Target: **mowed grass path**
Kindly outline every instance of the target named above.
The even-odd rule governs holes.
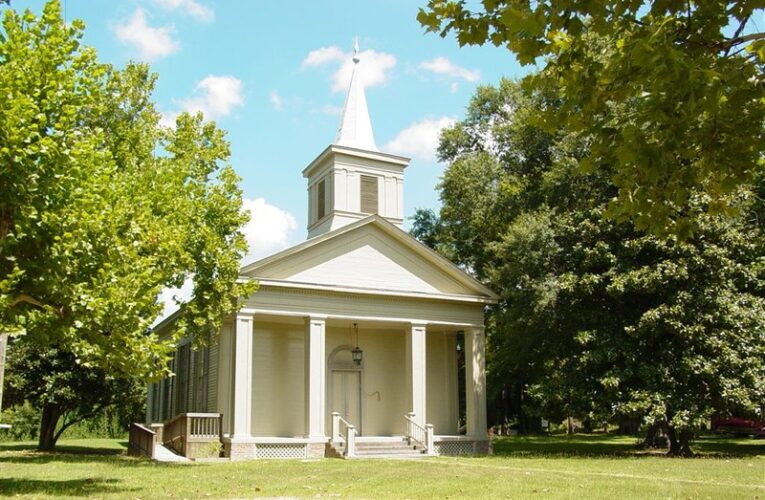
[[[579,436],[573,437],[500,438],[495,443],[495,456],[479,458],[437,458],[412,461],[337,460],[295,461],[258,461],[222,463],[164,464],[125,456],[125,442],[114,440],[65,440],[57,453],[36,453],[30,443],[0,443],[0,497],[65,497],[88,496],[102,498],[241,498],[264,497],[360,498],[690,498],[765,499],[765,440],[703,438],[696,442],[696,450],[704,454],[703,458],[671,459],[660,455],[635,453],[634,439],[614,436]]]

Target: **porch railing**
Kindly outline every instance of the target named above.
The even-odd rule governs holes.
[[[158,440],[157,433],[142,424],[136,423],[132,423],[130,427],[129,434],[128,454],[135,456],[146,456],[154,459],[155,449]]]
[[[332,412],[332,436],[331,438],[333,443],[339,443],[344,441],[345,449],[343,454],[347,457],[355,457],[355,443],[356,431],[355,426],[351,424],[340,416],[339,412]]]
[[[429,455],[435,455],[434,438],[434,430],[432,424],[426,424],[424,427],[415,421],[416,414],[413,411],[405,415],[406,425],[406,436],[410,443],[414,442],[424,448],[425,452]]]
[[[216,413],[182,413],[165,422],[163,430],[163,444],[184,457],[195,458],[201,455],[209,454],[209,450],[202,450],[206,447],[209,448],[211,443],[221,442],[222,434],[222,414]]]

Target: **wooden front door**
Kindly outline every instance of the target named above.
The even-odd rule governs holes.
[[[331,381],[331,404],[330,413],[337,412],[347,421],[356,427],[358,436],[362,434],[361,417],[361,403],[360,392],[361,372],[354,370],[332,370]]]

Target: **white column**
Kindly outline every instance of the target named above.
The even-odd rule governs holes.
[[[467,434],[477,439],[483,440],[487,439],[486,393],[484,328],[481,326],[468,329],[465,333],[465,343],[466,369],[465,373],[466,383],[466,402]]]
[[[237,314],[236,319],[233,349],[234,353],[233,402],[232,406],[233,422],[233,438],[251,437],[252,397],[252,370],[253,328],[253,315]]]
[[[406,336],[406,358],[407,380],[407,391],[409,407],[409,411],[415,414],[414,420],[421,426],[426,425],[426,325],[412,323],[409,326]]]
[[[326,399],[325,395],[326,379],[325,340],[325,318],[312,316],[305,319],[305,430],[307,437],[325,437],[325,411]]]

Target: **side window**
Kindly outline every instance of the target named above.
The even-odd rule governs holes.
[[[362,213],[374,214],[378,213],[378,178],[374,176],[370,176],[362,175],[360,179],[360,209]]]

